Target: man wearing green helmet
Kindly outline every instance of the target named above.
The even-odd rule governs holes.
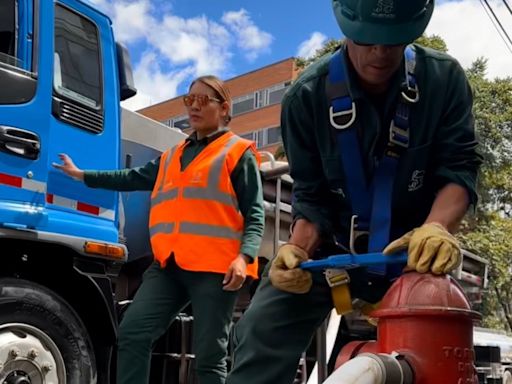
[[[476,149],[471,90],[463,70],[455,59],[444,53],[412,44],[425,30],[434,9],[434,0],[332,0],[336,20],[346,38],[339,51],[318,60],[307,68],[287,92],[282,103],[281,125],[284,144],[294,182],[293,225],[289,242],[281,247],[264,275],[250,307],[235,327],[235,360],[227,384],[293,383],[300,355],[307,347],[315,331],[334,306],[342,314],[351,311],[351,298],[358,298],[370,303],[377,303],[395,278],[402,272],[404,265],[381,265],[321,273],[302,270],[298,266],[305,260],[323,258],[331,254],[381,252],[387,255],[407,250],[407,270],[443,274],[453,271],[461,262],[461,250],[453,234],[468,208],[477,203],[476,184],[477,172],[482,160]]]

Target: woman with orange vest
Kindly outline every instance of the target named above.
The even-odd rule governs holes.
[[[53,165],[68,175],[84,182],[90,187],[117,190],[152,190],[149,228],[155,261],[144,274],[143,281],[121,322],[118,338],[117,384],[142,384],[148,382],[152,346],[165,332],[178,313],[191,302],[194,316],[193,349],[196,356],[196,372],[201,384],[220,384],[225,382],[228,335],[237,292],[247,276],[257,277],[257,254],[263,233],[264,222],[263,193],[258,169],[259,159],[253,142],[243,139],[229,131],[231,97],[223,82],[214,76],[202,76],[193,81],[187,94],[183,99],[194,132],[177,146],[164,152],[161,157],[139,168],[110,171],[84,171],[75,166],[71,158],[65,154],[59,155],[62,163]]]

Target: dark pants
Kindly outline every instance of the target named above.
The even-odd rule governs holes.
[[[306,350],[316,330],[321,324],[333,307],[330,290],[322,273],[313,273],[314,282],[312,288],[307,294],[292,294],[281,291],[273,287],[268,278],[268,270],[266,270],[259,287],[248,309],[235,327],[234,334],[235,347],[234,366],[227,379],[227,384],[291,384],[295,378],[301,354]],[[361,270],[354,270],[351,274],[351,292],[353,298],[359,297],[369,302],[378,302],[390,283],[385,280],[369,282],[365,272]]]
[[[200,384],[224,384],[227,371],[226,362],[229,330],[237,292],[229,292],[222,289],[223,274],[185,271],[180,268],[172,260],[164,270],[157,263],[153,263],[144,274],[143,281],[121,322],[118,338],[118,351],[117,384],[140,384],[149,383],[150,359],[153,345],[166,331],[179,312],[191,301],[194,318],[192,347],[196,357],[196,370]]]

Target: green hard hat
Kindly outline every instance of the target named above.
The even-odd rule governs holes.
[[[332,0],[334,13],[338,23],[344,35],[351,40],[365,44],[388,45],[406,44],[412,42],[422,34],[431,18],[434,6],[434,0]]]

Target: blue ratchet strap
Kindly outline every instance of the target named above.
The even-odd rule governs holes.
[[[329,112],[330,122],[335,131],[338,149],[346,181],[347,194],[352,207],[352,212],[357,218],[357,229],[369,232],[368,252],[381,252],[389,242],[391,231],[391,221],[393,185],[401,152],[409,146],[409,105],[418,101],[419,97],[414,71],[415,67],[415,53],[412,47],[408,46],[405,51],[406,88],[402,92],[396,107],[396,111],[389,130],[389,139],[383,156],[375,170],[373,178],[369,184],[366,180],[366,175],[363,168],[364,163],[358,138],[358,129],[360,122],[356,114],[356,106],[349,93],[347,81],[347,71],[342,49],[338,50],[330,59],[328,80],[326,84],[326,92],[330,103]],[[373,273],[388,275],[388,271],[385,264],[376,265],[372,264],[368,269]],[[352,224],[351,232],[355,229]]]
[[[305,270],[316,271],[333,268],[338,269],[346,269],[355,268],[361,266],[370,266],[378,264],[400,264],[407,261],[407,252],[400,252],[392,255],[385,255],[382,253],[371,253],[355,255],[350,254],[336,255],[320,260],[312,260],[300,263],[300,268]]]

